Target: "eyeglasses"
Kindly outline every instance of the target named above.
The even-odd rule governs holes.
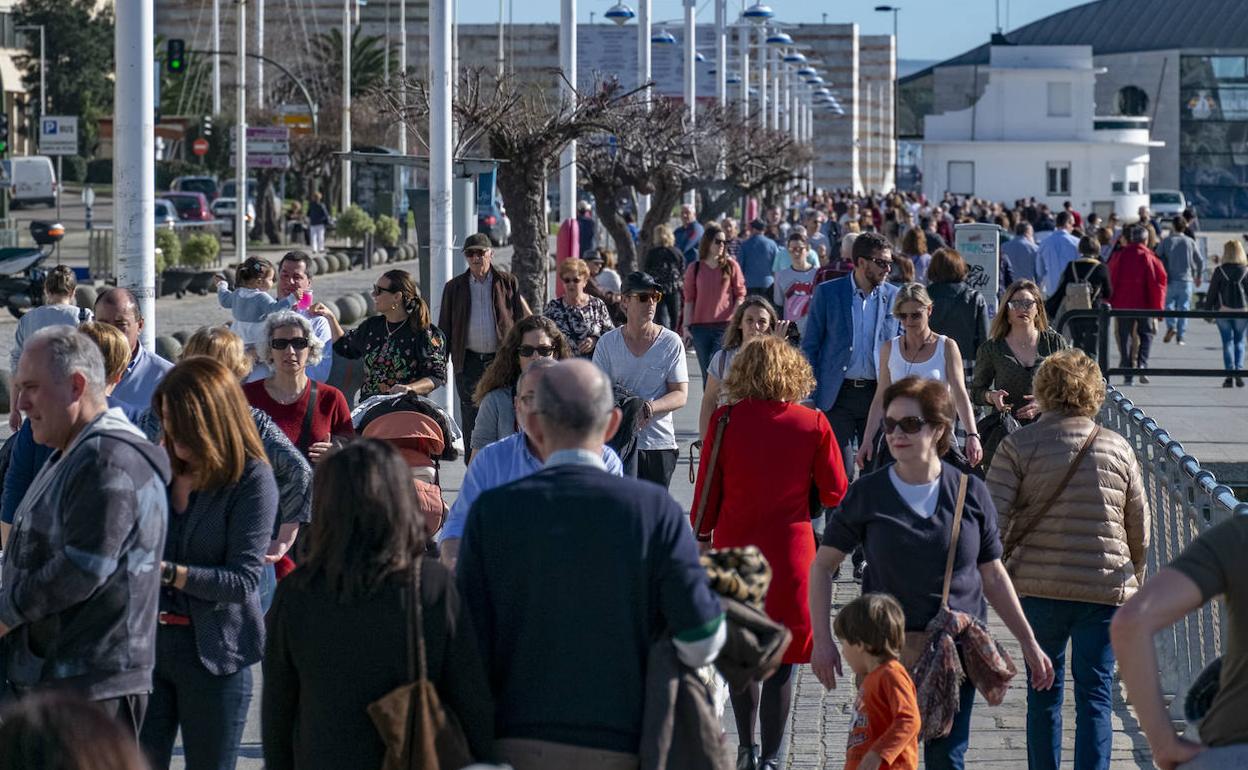
[[[657,302],[661,301],[664,293],[657,291],[652,292],[635,292],[628,295],[642,302]]]
[[[374,285],[371,291],[374,296],[384,293],[397,293],[401,290],[393,287],[385,287]]]
[[[714,245],[726,245],[727,240],[723,238],[716,238],[712,241]]]
[[[1012,299],[1007,304],[1010,309],[1015,310],[1028,310],[1035,306],[1038,303],[1033,299]]]
[[[275,350],[284,350],[289,347],[297,351],[303,350],[309,347],[310,341],[305,337],[298,337],[294,338],[275,338],[270,340],[270,347]]]
[[[886,435],[892,434],[899,426],[904,434],[917,434],[928,421],[920,417],[914,416],[907,416],[899,420],[887,417],[884,420],[884,429]]]
[[[469,259],[479,257],[484,257],[486,253],[486,249],[469,249],[464,252],[465,256]]]
[[[891,270],[894,264],[892,260],[885,260],[877,258],[869,258],[870,263],[871,262],[879,268],[883,270]]]
[[[912,312],[898,312],[894,314],[900,321],[919,320],[926,315],[926,311],[914,311]]]
[[[518,351],[519,356],[526,358],[534,356],[535,354],[545,358],[552,357],[555,353],[555,348],[552,346],[535,346],[526,344],[519,346]]]

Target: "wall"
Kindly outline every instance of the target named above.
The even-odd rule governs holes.
[[[1152,117],[1151,138],[1165,142],[1165,147],[1153,147],[1149,181],[1150,188],[1165,189],[1179,189],[1180,104],[1179,89],[1179,51],[1173,50],[1130,53],[1096,56],[1096,63],[1108,70],[1098,77],[1096,88],[1097,115],[1120,115],[1118,96],[1120,89],[1134,85],[1148,94],[1149,102],[1147,116]]]

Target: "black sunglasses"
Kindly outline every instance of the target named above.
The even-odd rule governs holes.
[[[526,344],[519,346],[518,351],[519,356],[526,358],[531,357],[536,354],[542,357],[552,357],[555,353],[555,348],[552,346],[535,346]]]
[[[900,321],[915,320],[919,320],[926,314],[925,311],[915,311],[911,312],[898,312],[894,314]]]
[[[374,285],[372,288],[372,295],[378,295],[384,293],[396,293],[400,291],[399,289],[392,287],[385,287]]]
[[[284,350],[288,347],[292,348],[297,351],[303,350],[309,347],[310,341],[305,337],[298,337],[296,338],[275,338],[270,340],[270,348],[277,350]]]
[[[917,434],[927,422],[924,418],[913,416],[907,416],[899,420],[886,417],[884,420],[885,435],[892,434],[899,426],[905,434]]]

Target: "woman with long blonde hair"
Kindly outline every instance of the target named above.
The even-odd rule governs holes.
[[[1243,311],[1243,317],[1217,319],[1216,323],[1221,336],[1225,370],[1229,372],[1244,369],[1245,333],[1248,328],[1248,278],[1248,263],[1243,245],[1237,240],[1230,240],[1225,243],[1221,262],[1214,270],[1206,297],[1205,310]],[[1228,376],[1222,384],[1223,389],[1235,386],[1244,387],[1244,378]]]

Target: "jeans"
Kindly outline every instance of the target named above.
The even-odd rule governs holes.
[[[157,629],[156,660],[152,691],[140,736],[141,745],[153,769],[164,770],[169,768],[174,745],[180,726],[187,770],[231,770],[235,767],[252,692],[252,676],[249,666],[226,676],[213,675],[205,669],[199,658],[192,627],[162,626]]]
[[[1154,334],[1153,318],[1121,318],[1116,320],[1117,339],[1121,360],[1120,366],[1124,368],[1147,368],[1152,339]],[[1139,341],[1138,364],[1132,361],[1132,333],[1134,329],[1138,335]]]
[[[1243,368],[1245,348],[1245,333],[1248,329],[1248,317],[1243,318],[1223,319],[1217,319],[1216,324],[1221,335],[1224,363],[1224,368],[1229,371]]]
[[[692,338],[703,381],[706,382],[708,366],[715,352],[720,349],[722,338],[727,326],[726,322],[714,324],[691,324],[687,325]]]
[[[1113,683],[1115,662],[1110,642],[1110,624],[1117,608],[1112,605],[1029,597],[1020,599],[1023,610],[1041,648],[1053,663],[1055,676],[1053,685],[1047,692],[1028,688],[1026,728],[1029,770],[1055,770],[1061,766],[1062,720],[1067,643],[1071,644],[1076,720],[1073,766],[1082,770],[1104,770],[1109,767],[1112,744]]]
[[[1178,766],[1178,770],[1238,770],[1248,765],[1248,743],[1237,743],[1214,748],[1208,747],[1194,759]]]
[[[965,755],[969,744],[972,708],[975,700],[976,690],[968,678],[963,681],[959,694],[959,710],[954,718],[952,728],[948,736],[928,741],[924,744],[924,761],[926,770],[963,770]]]
[[[1190,309],[1190,305],[1193,286],[1193,280],[1171,280],[1167,286],[1165,300],[1165,309],[1185,311]],[[1186,331],[1188,318],[1166,318],[1166,324],[1168,329],[1176,330],[1179,339],[1183,339]]]
[[[277,580],[275,572],[275,565],[266,563],[262,569],[259,588],[261,606],[262,612],[267,614],[273,600],[277,585]]]
[[[473,398],[477,385],[488,366],[494,357],[494,353],[483,354],[465,350],[463,372],[455,371],[455,384],[459,398],[461,417],[460,426],[463,434],[465,448],[470,447],[472,434],[479,408]],[[471,450],[466,450],[464,454],[465,465],[471,460]]]

